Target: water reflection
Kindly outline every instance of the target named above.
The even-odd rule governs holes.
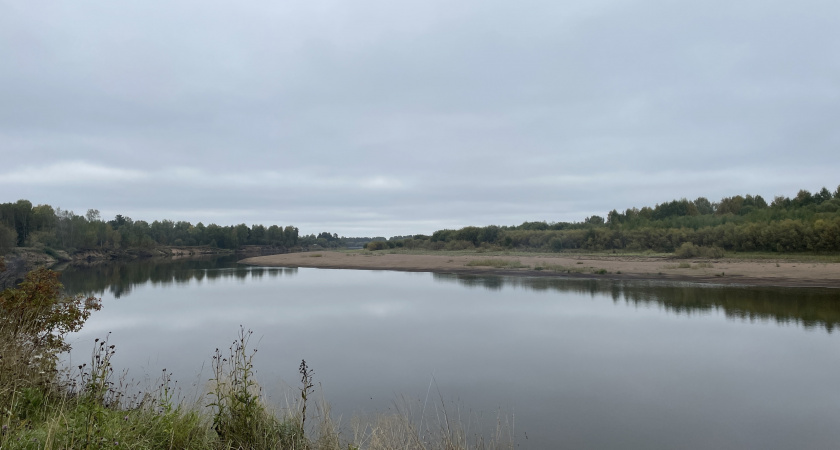
[[[689,315],[694,314],[705,314],[720,310],[729,318],[747,320],[773,320],[780,324],[798,324],[809,330],[820,326],[830,333],[840,324],[840,303],[837,290],[813,288],[747,287],[648,281],[632,281],[554,278],[493,277],[451,274],[433,274],[436,281],[456,283],[469,288],[484,288],[490,290],[498,290],[505,286],[530,290],[597,295],[610,295],[613,301],[636,305],[658,305],[673,313]]]
[[[830,333],[840,324],[840,303],[837,290],[812,288],[745,287],[649,281],[627,281],[538,277],[534,278],[487,276],[433,273],[433,280],[444,283],[454,283],[469,288],[479,288],[496,291],[508,288],[565,293],[587,294],[591,296],[609,295],[614,301],[641,306],[658,305],[669,312],[687,315],[721,311],[730,319],[773,321],[779,324],[796,324],[808,329],[823,328]],[[244,282],[250,277],[256,279],[297,275],[298,268],[239,266],[236,255],[211,258],[176,260],[151,260],[113,263],[82,267],[68,267],[63,270],[62,281],[69,292],[100,296],[107,292],[117,298],[130,294],[133,288],[148,282],[156,286],[176,285],[230,278]]]
[[[117,298],[131,294],[133,288],[148,283],[155,286],[186,285],[193,281],[199,282],[230,278],[245,281],[248,277],[261,278],[266,275],[270,278],[296,275],[298,268],[244,266],[237,264],[238,257],[234,256],[202,258],[177,260],[163,259],[151,259],[139,261],[125,261],[90,265],[68,266],[61,269],[62,275],[61,280],[68,292],[99,296],[107,292]]]
[[[207,375],[200,373],[216,347],[228,344],[241,324],[255,331],[260,351],[255,368],[269,398],[280,400],[299,377],[296,369],[303,358],[311,364],[336,417],[389,411],[397,394],[423,405],[433,381],[432,397],[468,406],[470,410],[493,415],[500,410],[514,414],[520,448],[833,448],[839,440],[840,392],[835,385],[840,368],[836,334],[802,331],[802,327],[832,330],[840,320],[836,290],[752,288],[595,280],[462,276],[421,273],[239,267],[232,259],[151,264],[126,264],[65,271],[64,280],[68,287],[103,293],[104,305],[70,341],[76,351],[67,362],[88,360],[92,341],[109,333],[120,350],[115,369],[133,374],[155,374],[166,368],[184,383],[195,379],[198,392]],[[758,324],[741,323],[741,318],[766,321]],[[124,298],[115,302],[111,293],[120,293]],[[796,326],[775,326],[773,321]]]

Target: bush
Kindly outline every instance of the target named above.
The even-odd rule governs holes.
[[[12,229],[0,223],[0,255],[6,254],[10,251],[16,246],[17,238],[17,233]]]
[[[30,417],[46,414],[49,399],[60,393],[57,368],[58,354],[70,348],[65,339],[66,334],[79,330],[92,311],[100,308],[99,300],[91,297],[85,298],[81,296],[70,297],[62,294],[62,285],[58,282],[58,273],[42,268],[28,273],[20,286],[0,291],[0,415],[5,427],[26,424]],[[5,448],[1,440],[0,448]]]
[[[388,249],[390,248],[387,242],[385,241],[371,241],[365,245],[365,249],[371,251],[383,250]]]
[[[454,240],[446,243],[444,248],[451,251],[464,250],[471,250],[475,248],[475,245],[471,241],[461,240]]]
[[[675,257],[680,258],[694,258],[698,257],[709,258],[720,258],[724,256],[723,250],[717,247],[702,247],[689,242],[685,242],[680,247],[675,250]]]
[[[28,273],[23,281],[17,288],[7,289],[0,293],[0,378],[0,396],[14,396],[16,390],[28,386],[32,386],[51,381],[56,369],[57,354],[70,348],[64,339],[67,333],[78,331],[91,312],[100,308],[100,302],[92,297],[85,298],[81,296],[69,297],[60,293],[63,287],[59,281],[57,272],[41,268]]]

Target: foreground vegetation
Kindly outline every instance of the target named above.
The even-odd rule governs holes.
[[[90,314],[101,307],[97,299],[63,295],[56,273],[43,268],[30,273],[18,287],[0,292],[0,449],[90,449],[113,448],[153,449],[421,449],[512,448],[512,437],[500,425],[497,434],[486,439],[467,434],[459,423],[451,422],[447,416],[438,423],[417,423],[411,414],[382,415],[366,420],[354,420],[351,429],[342,429],[330,419],[328,407],[313,400],[313,372],[303,360],[298,368],[301,378],[296,401],[282,410],[275,410],[266,404],[254,376],[253,365],[256,350],[249,348],[251,332],[243,329],[227,351],[216,350],[211,362],[212,374],[206,398],[190,403],[180,398],[171,376],[164,371],[154,389],[141,392],[123,377],[116,377],[111,362],[117,348],[106,339],[96,341],[89,362],[73,368],[60,369],[58,355],[69,348],[64,339],[67,333],[78,330]]]

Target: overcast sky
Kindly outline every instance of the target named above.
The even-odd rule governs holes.
[[[703,195],[714,201],[737,194],[794,195],[800,189],[836,188],[840,179],[840,4],[835,0],[708,0],[703,2],[630,0],[294,1],[86,1],[0,0],[0,203],[24,199],[82,213],[97,208],[107,220],[117,213],[149,221],[166,218],[196,222],[296,225],[306,234],[327,231],[347,236],[416,234],[469,225],[513,225],[527,220],[579,221],[590,215]]]

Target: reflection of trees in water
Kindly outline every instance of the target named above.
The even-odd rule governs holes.
[[[556,278],[532,278],[443,274],[432,274],[435,280],[455,283],[472,288],[480,287],[491,290],[499,290],[503,287],[512,287],[538,291],[552,291],[594,295],[608,295],[617,303],[622,301],[637,306],[658,305],[676,314],[706,314],[713,311],[723,311],[726,317],[752,321],[759,320],[773,320],[781,324],[796,324],[808,329],[823,327],[830,333],[835,327],[840,326],[840,292],[833,289],[805,288],[747,287],[677,283]]]
[[[713,311],[723,311],[727,317],[745,320],[773,320],[779,323],[794,323],[807,329],[822,327],[831,333],[840,323],[840,299],[835,289],[714,286],[680,283],[557,278],[540,277],[535,278],[442,274],[434,273],[433,278],[438,281],[456,283],[465,287],[500,290],[504,287],[522,288],[527,290],[565,292],[595,296],[609,295],[615,302],[637,305],[658,305],[677,314],[707,314]],[[69,294],[103,295],[106,290],[116,298],[130,294],[134,287],[148,282],[160,286],[227,279],[247,280],[249,276],[256,279],[296,275],[298,268],[238,266],[235,256],[202,259],[180,260],[153,260],[111,263],[85,267],[69,267],[63,271],[61,280]]]
[[[229,278],[245,280],[250,276],[254,278],[288,276],[297,274],[297,268],[265,267],[255,267],[236,264],[236,257],[222,257],[182,260],[167,260],[153,259],[141,261],[119,262],[81,267],[69,267],[63,270],[61,280],[68,292],[72,294],[81,293],[88,295],[102,295],[106,290],[116,298],[130,294],[134,287],[150,282],[153,286],[180,285],[187,284],[193,280],[200,282]]]
[[[448,282],[452,282],[471,288],[481,287],[490,290],[501,290],[504,285],[513,286],[513,284],[509,283],[505,278],[497,276],[489,276],[463,275],[447,273],[432,273],[434,279],[438,281]]]

